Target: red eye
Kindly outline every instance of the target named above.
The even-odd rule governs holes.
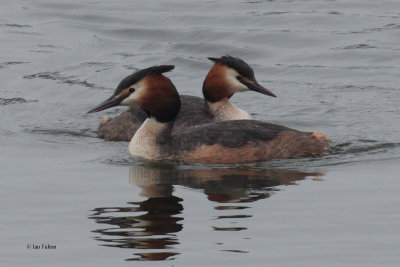
[[[135,89],[133,88],[129,88],[129,92],[131,93],[135,92]]]

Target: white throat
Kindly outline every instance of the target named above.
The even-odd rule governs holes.
[[[212,103],[207,101],[207,104],[210,112],[214,115],[214,119],[218,121],[231,120],[251,120],[252,118],[247,112],[237,107],[230,102],[228,98],[225,98],[220,101],[219,101]]]
[[[163,123],[159,122],[154,118],[147,118],[141,126],[136,132],[132,138],[129,144],[128,150],[131,155],[148,159],[161,159],[160,152],[160,144],[157,143],[157,139],[166,131],[169,126],[168,123]]]

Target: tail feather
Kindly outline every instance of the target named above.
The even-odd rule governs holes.
[[[276,152],[275,158],[288,158],[311,157],[320,157],[324,155],[329,151],[331,147],[330,140],[321,132],[314,132],[314,133],[294,131],[288,131],[280,135],[280,137],[276,141],[278,142],[272,146],[278,148]]]

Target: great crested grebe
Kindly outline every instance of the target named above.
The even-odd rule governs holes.
[[[173,83],[161,73],[171,71],[175,66],[163,65],[140,70],[135,73],[131,78],[134,82],[127,88],[114,95],[94,109],[88,113],[95,112],[118,105],[138,106],[147,114],[147,118],[132,138],[129,144],[129,153],[133,156],[153,160],[169,160],[193,163],[227,164],[232,163],[243,163],[269,160],[276,158],[291,158],[313,156],[322,156],[330,149],[330,141],[322,132],[302,132],[282,126],[253,120],[238,120],[213,122],[191,127],[172,133],[173,126],[179,112],[181,104],[180,97]]]
[[[215,63],[208,73],[203,84],[203,91],[204,99],[199,97],[183,95],[181,97],[181,110],[176,119],[174,126],[173,131],[179,130],[190,126],[197,125],[213,121],[247,119],[252,119],[249,114],[233,105],[228,99],[235,93],[252,90],[270,96],[276,97],[273,93],[259,84],[256,79],[252,68],[245,62],[239,58],[228,56],[224,56],[220,58],[208,58]],[[130,141],[136,131],[146,118],[146,114],[138,107],[133,107],[113,118],[105,117],[101,120],[98,131],[98,136],[107,140],[120,141]],[[121,81],[114,93],[114,96],[127,89],[136,82],[134,73]]]

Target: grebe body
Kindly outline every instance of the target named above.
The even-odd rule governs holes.
[[[224,56],[220,58],[208,58],[215,63],[209,71],[203,83],[203,88],[202,88],[204,99],[199,97],[183,95],[181,97],[181,111],[176,118],[173,131],[178,131],[186,127],[215,121],[249,119],[252,119],[248,113],[232,104],[229,100],[233,94],[250,90],[271,96],[276,97],[273,93],[259,84],[256,79],[252,68],[245,62],[241,59],[229,56]],[[113,118],[105,117],[101,120],[98,130],[98,136],[103,139],[115,141],[130,141],[134,134],[139,128],[146,118],[145,114],[140,108],[132,107]],[[115,91],[115,95],[132,84],[131,75],[122,80]]]
[[[146,113],[147,118],[137,131],[130,141],[128,150],[132,156],[152,160],[170,160],[183,162],[216,164],[243,163],[262,161],[278,158],[316,157],[324,155],[330,149],[330,142],[326,136],[320,132],[302,132],[282,126],[253,120],[238,120],[213,122],[185,128],[184,130],[172,132],[176,118],[179,112],[181,104],[179,95],[171,81],[161,73],[172,70],[173,66],[157,66],[138,71],[135,77],[136,82],[127,89],[112,97],[90,112],[94,112],[120,104],[139,107]]]
[[[329,140],[320,132],[302,132],[282,126],[254,120],[242,120],[214,122],[191,127],[171,134],[171,124],[158,122],[153,118],[148,118],[136,133],[129,145],[129,153],[133,156],[153,160],[168,160],[191,163],[225,164],[259,162],[273,159],[282,158],[317,157],[323,156],[330,148]]]

